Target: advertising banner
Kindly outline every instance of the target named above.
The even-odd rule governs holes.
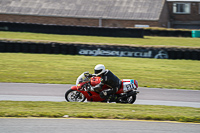
[[[99,48],[91,47],[77,47],[77,54],[79,55],[96,56],[109,56],[126,57],[130,57],[147,58],[153,58],[164,59],[168,59],[168,55],[167,51],[163,50],[155,49],[145,49],[137,48],[139,49],[125,48],[127,49],[119,48],[114,48],[98,47]]]

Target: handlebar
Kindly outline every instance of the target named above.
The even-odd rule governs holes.
[[[84,84],[79,90],[84,91],[93,91],[93,87],[88,83]]]
[[[89,77],[95,77],[97,75],[93,74],[89,74],[89,72],[86,72],[84,73],[85,77],[91,78]]]

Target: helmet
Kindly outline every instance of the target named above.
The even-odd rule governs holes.
[[[98,76],[105,72],[106,70],[105,71],[105,66],[101,64],[99,64],[95,66],[94,71],[95,75]]]

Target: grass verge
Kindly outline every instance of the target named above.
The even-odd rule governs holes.
[[[163,106],[141,105],[128,104],[102,103],[81,103],[59,102],[40,102],[20,101],[0,101],[0,117],[41,117],[60,118],[67,114],[69,117],[82,118],[92,118],[115,119],[128,119],[151,120],[174,121],[183,122],[191,122],[200,123],[200,108],[183,107]]]
[[[107,37],[91,36],[87,36],[69,35],[65,35],[45,34],[36,33],[16,32],[12,32],[0,31],[0,39],[21,40],[41,41],[45,41],[50,42],[48,41],[61,42],[67,42],[67,43],[71,42],[76,43],[80,43],[105,44],[114,44],[123,45],[127,44],[141,46],[162,46],[181,47],[196,47],[200,48],[200,43],[199,45],[200,39],[200,38],[195,38],[175,37],[156,37],[146,36],[143,38],[132,38],[112,37]]]
[[[199,61],[189,60],[171,60],[149,59],[142,58],[116,57],[107,57],[79,56],[65,55],[43,54],[33,54],[11,53],[0,53],[0,82],[10,82],[33,83],[43,83],[66,84],[75,84],[77,78],[82,72],[87,71],[93,74],[93,69],[96,64],[105,64],[106,68],[110,70],[114,73],[121,79],[134,79],[138,80],[140,87],[147,87],[166,88],[189,89],[200,90],[200,82],[199,78],[200,76]]]

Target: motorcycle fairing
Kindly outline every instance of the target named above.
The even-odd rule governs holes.
[[[87,99],[87,101],[101,101],[105,100],[101,98],[98,93],[97,93],[93,91],[89,91],[89,92],[84,90],[82,91],[80,90],[82,85],[82,84],[86,84],[85,83],[81,83],[76,86],[72,86],[71,89],[74,90],[80,91]]]
[[[81,92],[87,99],[87,101],[99,101],[100,102],[104,100],[104,99],[101,98],[99,94],[93,91],[88,91],[90,92],[86,91],[81,91]]]

